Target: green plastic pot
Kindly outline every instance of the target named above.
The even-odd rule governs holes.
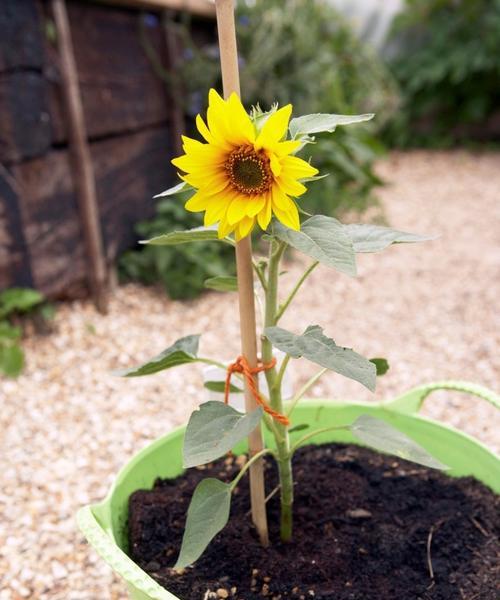
[[[434,390],[445,389],[461,391],[485,399],[500,409],[500,398],[489,390],[470,383],[448,381],[418,387],[393,400],[377,404],[312,400],[306,400],[295,409],[293,421],[297,424],[306,423],[312,426],[349,425],[361,414],[368,414],[384,420],[401,430],[423,446],[438,459],[449,466],[451,476],[474,476],[496,492],[500,492],[500,459],[483,445],[468,435],[418,414],[424,400]],[[179,600],[176,596],[161,587],[127,556],[127,528],[128,500],[131,493],[139,489],[151,489],[156,477],[171,478],[182,473],[182,448],[184,427],[180,427],[152,443],[131,459],[119,473],[107,497],[103,502],[82,508],[78,514],[78,524],[85,537],[111,568],[125,580],[130,594],[132,600]],[[335,431],[312,438],[316,444],[330,442],[357,443],[349,431]],[[244,451],[246,447],[242,446],[234,451]],[[290,436],[297,439],[301,434]]]

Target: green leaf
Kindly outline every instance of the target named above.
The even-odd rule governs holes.
[[[184,181],[181,181],[180,183],[154,196],[154,198],[160,198],[174,195],[188,191],[194,189],[191,185]]]
[[[201,405],[191,416],[186,429],[183,451],[183,463],[185,468],[192,467],[208,463],[222,456],[230,450],[241,440],[245,438],[253,431],[260,421],[263,411],[260,407],[248,414],[241,413],[220,401],[210,401]]]
[[[306,220],[302,225],[300,231],[295,231],[276,221],[273,226],[274,235],[296,249],[330,267],[352,276],[356,275],[355,253],[351,239],[344,230],[344,226],[334,218],[321,215],[317,215]]]
[[[199,558],[212,540],[224,527],[228,522],[230,510],[231,492],[230,485],[213,478],[208,478],[202,480],[196,487],[188,510],[186,524],[179,556],[174,568],[180,569],[192,564]]]
[[[24,366],[24,355],[22,349],[16,344],[11,345],[0,345],[0,369],[6,376],[14,378],[20,374]]]
[[[374,364],[376,368],[376,375],[378,376],[382,376],[387,373],[390,367],[388,362],[387,359],[383,358],[373,358],[369,361]]]
[[[351,115],[328,114],[322,113],[316,113],[295,118],[290,121],[289,129],[291,137],[295,138],[302,135],[326,132],[333,132],[338,125],[347,125],[371,120],[375,114]]]
[[[146,362],[141,365],[127,369],[115,371],[114,375],[125,377],[134,377],[154,374],[161,371],[177,366],[198,361],[197,354],[200,335],[190,335],[177,340],[174,344],[155,357]]]
[[[43,302],[44,298],[42,294],[35,290],[27,288],[9,288],[0,293],[0,319],[14,312],[26,312]]]
[[[295,358],[304,357],[313,362],[358,382],[374,392],[376,383],[376,367],[372,362],[350,349],[337,346],[333,340],[323,335],[323,329],[316,325],[308,327],[302,335],[297,335],[279,327],[270,327],[265,329],[264,333],[275,347]]]
[[[325,174],[308,177],[300,179],[301,182],[304,183],[308,182],[312,182],[323,179],[330,176],[330,173],[325,173]]]
[[[382,452],[392,454],[401,458],[407,460],[435,469],[445,470],[449,468],[431,455],[420,445],[397,429],[393,427],[384,421],[368,415],[361,415],[350,427],[353,434],[363,443]]]
[[[8,321],[0,321],[0,345],[3,340],[15,340],[21,338],[21,328],[16,326],[11,325]]]
[[[216,226],[210,227],[199,227],[183,231],[174,231],[169,233],[154,237],[148,240],[141,240],[140,243],[144,244],[160,246],[167,246],[187,243],[191,242],[216,241],[221,241],[230,242],[229,238],[219,239]]]
[[[208,381],[204,383],[204,387],[210,391],[220,393],[225,393],[225,381]],[[231,393],[243,393],[243,390],[234,385],[230,383],[229,389]]]
[[[238,287],[237,277],[229,276],[220,276],[207,279],[204,282],[204,286],[209,289],[223,292],[230,291],[237,291]]]
[[[427,241],[437,238],[434,236],[430,236],[414,234],[396,230],[386,227],[367,224],[350,224],[344,226],[345,231],[352,240],[355,252],[359,253],[374,252],[380,251],[395,243],[411,243]]]

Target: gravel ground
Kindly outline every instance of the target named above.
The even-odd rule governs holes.
[[[84,541],[74,525],[77,507],[103,498],[118,468],[135,452],[185,419],[200,399],[200,369],[185,367],[149,378],[122,380],[109,375],[111,369],[127,366],[158,352],[179,336],[201,331],[203,352],[229,360],[238,353],[235,296],[207,294],[201,300],[188,303],[172,302],[155,291],[129,285],[115,292],[108,317],[97,314],[89,302],[62,305],[57,311],[55,335],[26,340],[28,369],[17,381],[0,381],[2,400],[0,462],[3,479],[0,495],[0,600],[27,598],[43,600],[105,600],[126,598],[123,587]],[[375,396],[358,385],[331,374],[315,387],[311,395],[374,400],[391,397],[419,383],[448,378],[468,379],[498,389],[500,337],[498,299],[500,292],[500,154],[436,153],[391,154],[378,168],[388,184],[380,193],[388,222],[401,229],[441,235],[438,240],[418,246],[397,246],[378,254],[359,257],[360,276],[355,280],[321,267],[312,274],[309,290],[303,290],[284,325],[298,332],[311,323],[320,323],[339,344],[351,346],[369,356],[387,356],[392,368],[380,381]],[[499,417],[487,403],[462,395],[441,392],[428,399],[424,412],[469,432],[498,449]],[[293,362],[295,385],[302,384],[315,368],[303,361]],[[291,265],[284,286],[292,284],[302,266],[297,262]]]

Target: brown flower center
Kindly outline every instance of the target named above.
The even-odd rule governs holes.
[[[268,158],[263,151],[256,152],[252,146],[241,146],[230,154],[228,159],[224,165],[232,185],[235,188],[240,192],[247,195],[262,194],[270,189],[273,179]]]

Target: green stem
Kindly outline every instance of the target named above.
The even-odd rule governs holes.
[[[233,481],[231,482],[230,487],[230,491],[233,492],[239,482],[253,463],[260,459],[260,458],[266,454],[273,453],[272,449],[266,448],[265,448],[254,455],[247,461]]]
[[[289,362],[291,358],[290,354],[286,354],[279,369],[276,380],[274,384],[276,388],[281,389],[282,381],[287,368]]]
[[[292,536],[293,480],[288,429],[285,425],[275,422],[275,427],[279,435],[275,435],[276,449],[276,458],[279,472],[281,499],[281,516],[280,533],[282,541],[290,541]],[[276,324],[278,297],[278,282],[280,261],[286,248],[286,244],[274,240],[271,244],[268,271],[264,327],[270,327]],[[283,403],[281,393],[281,383],[289,358],[284,359],[279,374],[275,367],[264,372],[268,383],[270,404],[274,410],[283,413]],[[264,336],[262,340],[262,360],[266,363],[270,362],[274,356],[271,342]]]
[[[266,291],[267,287],[267,283],[266,282],[265,277],[259,265],[256,261],[253,261],[253,268],[261,284],[264,291]]]
[[[320,261],[314,261],[309,267],[303,274],[283,304],[280,306],[275,318],[275,324],[279,321],[296,295],[300,288],[307,278],[318,265]]]
[[[322,376],[329,369],[323,368],[307,381],[306,383],[292,399],[287,412],[287,416],[290,416],[297,404],[307,392]]]
[[[204,358],[200,358],[200,357],[196,359],[196,361],[215,366],[225,371],[227,371],[227,365],[221,362],[212,359]]]

